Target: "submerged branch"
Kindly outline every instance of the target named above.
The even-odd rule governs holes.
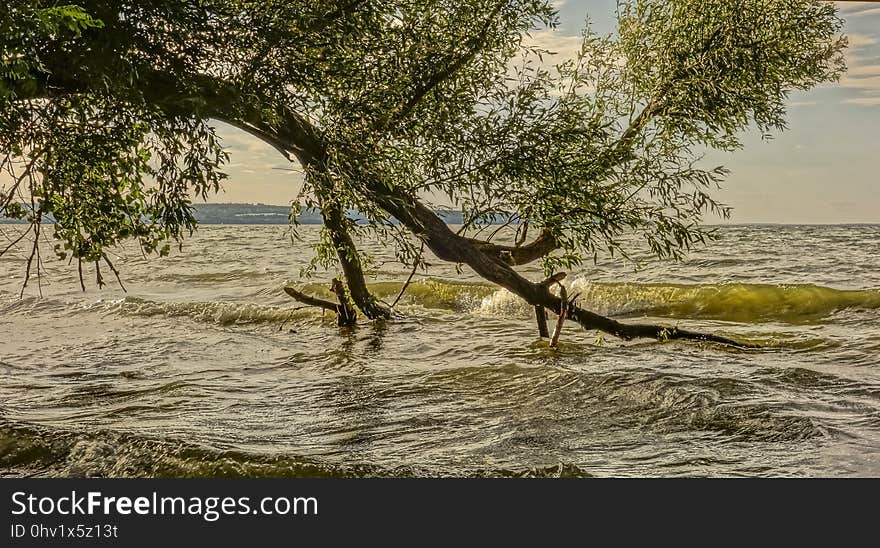
[[[550,336],[548,327],[547,322],[547,316],[546,309],[542,306],[536,304],[535,309],[536,320],[538,327],[539,337],[544,338],[549,338]]]
[[[335,303],[316,297],[308,295],[292,287],[284,287],[284,291],[290,296],[301,303],[333,312],[337,314],[337,323],[340,327],[347,326],[351,326],[356,323],[357,315],[356,311],[348,304],[348,298],[343,285],[339,280],[334,278],[332,284],[331,290],[337,295],[339,303]]]
[[[570,303],[569,303],[566,290],[564,286],[560,284],[560,296],[563,302],[561,310],[558,317],[557,322],[550,344],[550,348],[557,348],[560,335],[566,319]]]
[[[688,340],[714,343],[737,348],[746,349],[760,348],[759,345],[741,342],[730,338],[714,334],[687,330],[678,328],[647,324],[626,324],[604,316],[583,309],[571,303],[567,311],[569,319],[578,322],[584,329],[593,330],[599,330],[627,341],[639,338],[651,338],[659,341],[676,340]]]
[[[317,307],[334,312],[338,312],[338,305],[332,302],[305,294],[292,287],[286,286],[284,290],[287,294],[299,302],[300,302],[309,306]]]

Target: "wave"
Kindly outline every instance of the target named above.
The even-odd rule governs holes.
[[[155,316],[178,317],[187,317],[193,320],[223,325],[261,323],[282,323],[314,317],[321,314],[317,309],[261,305],[247,302],[160,302],[132,297],[127,297],[116,301],[111,301],[107,306],[109,312],[116,312],[124,315],[150,317]]]
[[[614,284],[595,284],[578,280],[571,285],[570,293],[578,292],[583,305],[608,315],[633,315],[640,314],[665,317],[711,319],[749,323],[779,321],[789,323],[805,323],[822,318],[847,308],[880,309],[880,290],[843,290],[808,284],[791,285],[745,284],[740,283],[695,285],[618,283]]]
[[[844,290],[808,284],[788,285],[728,283],[715,284],[597,283],[578,277],[568,284],[568,295],[577,295],[578,304],[600,314],[618,317],[650,316],[663,318],[716,320],[746,323],[778,322],[793,324],[810,323],[847,309],[873,312],[880,309],[880,290]],[[281,298],[281,288],[263,288],[247,297],[253,301],[157,301],[131,296],[116,300],[64,304],[67,313],[98,310],[136,316],[188,317],[197,320],[224,325],[240,323],[279,323],[317,317],[322,312],[291,301],[289,306],[261,304],[260,300]],[[398,306],[476,314],[492,317],[532,317],[532,309],[526,302],[511,292],[486,284],[427,279],[410,283]],[[8,313],[28,313],[59,306],[57,301],[26,298],[0,301],[0,311]],[[371,284],[370,289],[385,302],[394,301],[402,286],[400,281],[384,281]],[[310,283],[300,287],[304,292],[330,300],[336,300],[326,284]]]
[[[787,409],[788,402],[765,397],[762,385],[767,374],[778,389],[801,390],[803,384],[774,370],[762,374],[757,380],[705,375],[680,375],[643,369],[620,372],[602,372],[564,368],[560,369],[468,366],[434,373],[421,381],[427,387],[457,385],[466,381],[469,390],[476,391],[487,398],[500,397],[506,402],[525,402],[540,401],[540,409],[565,418],[567,427],[583,432],[622,428],[645,433],[652,432],[664,435],[686,432],[711,433],[721,439],[739,442],[796,442],[834,435],[829,425],[813,418],[803,408],[794,413]],[[544,422],[542,414],[529,416],[519,411],[518,430],[521,435],[552,433],[560,424]],[[826,381],[835,387],[829,391],[840,397],[864,398],[863,386],[828,374]]]
[[[589,473],[570,463],[561,463],[556,466],[515,469],[499,468],[461,470],[457,473],[414,466],[385,466],[369,463],[324,461],[315,458],[286,455],[266,455],[201,446],[175,439],[161,439],[111,431],[80,432],[0,420],[0,477],[101,477],[124,478],[165,477],[189,478],[248,477],[268,478],[295,477],[323,478],[332,477],[448,477],[452,476],[485,477],[590,477]]]
[[[589,310],[608,316],[649,316],[686,319],[703,319],[750,323],[762,322],[809,323],[845,309],[880,309],[880,290],[843,290],[808,284],[790,285],[750,284],[693,284],[594,283],[581,279],[577,279],[568,285],[568,295],[577,295],[578,303]],[[515,295],[502,289],[483,299],[478,311],[490,315],[526,315],[531,313],[530,307]]]
[[[429,279],[412,282],[408,287],[400,302],[405,305],[417,305],[425,308],[442,309],[463,312],[473,311],[482,305],[483,300],[498,292],[498,288],[489,284],[461,282],[428,278]],[[394,300],[402,288],[401,282],[379,282],[370,285],[370,289],[381,299]]]
[[[765,322],[805,323],[819,319],[848,308],[873,310],[880,309],[880,290],[844,290],[809,284],[786,285],[729,283],[720,284],[596,283],[577,277],[566,286],[569,295],[577,294],[579,304],[588,309],[607,316],[650,316],[689,319],[708,319],[748,323]],[[522,299],[509,291],[478,283],[461,283],[430,279],[411,284],[402,302],[432,308],[474,312],[490,316],[531,316],[533,310]],[[396,295],[402,285],[396,281],[373,285],[379,297]]]

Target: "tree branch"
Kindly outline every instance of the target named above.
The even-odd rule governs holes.
[[[479,33],[468,39],[466,43],[467,51],[460,57],[447,64],[441,64],[441,68],[417,88],[415,92],[406,103],[402,105],[394,115],[388,119],[387,127],[396,121],[401,120],[408,116],[422,100],[438,86],[453,76],[480,53],[487,37],[489,28],[502,9],[508,1],[500,1],[486,19]]]
[[[492,254],[482,251],[476,243],[453,232],[444,221],[415,197],[383,184],[377,176],[364,172],[362,180],[373,201],[418,236],[439,259],[451,262],[467,264],[483,278],[505,288],[521,297],[533,306],[542,306],[559,315],[563,310],[563,301],[551,292],[546,285],[533,283],[516,272],[509,263]],[[716,335],[652,325],[627,325],[572,305],[567,312],[568,317],[587,329],[597,329],[627,340],[643,337],[659,340],[684,339],[717,343],[740,348],[753,348],[754,346]],[[301,116],[296,116],[288,121],[296,127],[291,128],[290,134],[308,135],[312,139],[301,147],[302,160],[325,156],[324,145],[318,132]]]
[[[336,277],[332,281],[331,289],[337,296],[339,304],[305,294],[292,287],[284,287],[284,291],[290,296],[301,303],[337,313],[337,325],[341,327],[349,327],[355,325],[357,317],[356,311],[352,309],[348,303],[348,299],[343,284]]]
[[[492,256],[512,266],[528,264],[545,256],[559,248],[558,243],[551,233],[545,230],[533,241],[527,245],[511,246],[495,244],[487,241],[472,239],[467,239],[477,248],[484,253]]]
[[[361,180],[370,199],[416,234],[440,260],[466,264],[485,279],[509,290],[534,306],[541,306],[560,315],[563,310],[563,302],[544,285],[531,282],[513,270],[512,266],[545,254],[556,244],[549,237],[539,238],[531,244],[513,248],[471,240],[456,234],[439,217],[416,198],[392,186],[385,185],[381,178],[364,169]],[[305,168],[325,172],[330,151],[321,133],[302,115],[286,107],[277,109],[278,124],[270,124],[265,121],[264,105],[255,104],[254,98],[241,92],[229,83],[205,75],[196,75],[193,80],[204,95],[206,108],[188,113],[192,115],[232,120],[258,130],[250,132],[279,149],[294,154]],[[742,348],[754,347],[726,337],[654,325],[627,325],[572,305],[568,309],[568,317],[587,329],[597,329],[627,340],[643,336],[659,340],[684,339],[711,342]],[[157,72],[157,77],[163,86],[152,87],[147,84],[148,93],[158,101],[168,101],[168,92],[182,89],[178,83]],[[657,110],[649,105],[631,125],[622,137],[624,144]],[[332,303],[306,296],[291,288],[284,289],[297,300],[337,312],[337,307]],[[192,87],[181,91],[188,97],[193,93]]]
[[[287,286],[283,289],[289,296],[302,303],[307,305],[320,308],[336,313],[338,312],[338,304],[322,299],[308,295],[299,291],[292,287]]]

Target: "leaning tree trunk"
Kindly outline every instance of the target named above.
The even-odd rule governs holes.
[[[317,146],[317,136],[294,125],[286,124],[275,126],[268,124],[262,119],[263,113],[256,109],[250,108],[233,116],[222,110],[213,114],[224,121],[248,132],[273,146],[290,160],[292,154],[303,165],[317,195],[325,228],[335,249],[348,289],[347,294],[362,313],[369,319],[382,319],[391,317],[391,310],[382,304],[368,289],[360,255],[347,227],[348,220],[343,207],[334,197],[334,189],[327,170],[328,156],[326,148]],[[296,298],[295,292],[287,292]],[[293,117],[293,113],[287,113],[288,117]]]
[[[526,247],[527,253],[514,253],[511,249],[462,237],[451,230],[442,219],[413,196],[401,191],[365,170],[362,179],[376,204],[418,236],[440,260],[468,265],[480,276],[518,295],[531,305],[547,309],[558,315],[565,313],[568,318],[580,324],[583,328],[599,330],[623,339],[648,338],[659,340],[683,339],[717,343],[742,348],[749,348],[754,346],[722,336],[657,325],[641,324],[625,324],[579,307],[574,303],[566,303],[543,283],[535,283],[525,278],[513,269],[512,265],[525,263],[552,252],[556,247],[545,233]],[[281,124],[273,127],[265,123],[260,118],[244,121],[240,126],[258,129],[257,136],[261,136],[279,149],[294,155],[308,169],[319,168],[327,164],[328,150],[318,130],[296,112],[288,110],[280,113]],[[357,293],[362,302],[355,301],[359,307],[371,308],[370,297],[359,262],[344,261],[357,254],[340,254],[353,299]],[[355,251],[354,245],[347,233],[329,227],[332,235],[336,231],[342,249]],[[325,218],[335,224],[342,219],[331,211]]]
[[[197,95],[205,101],[186,105],[199,104],[187,113],[197,117],[214,118],[231,123],[276,148],[289,160],[293,154],[307,171],[315,170],[320,174],[328,164],[328,147],[321,134],[305,117],[287,107],[273,108],[270,99],[263,104],[251,93],[245,93],[233,85],[208,75],[193,75],[186,83],[156,71],[141,75],[145,100],[154,100],[164,105],[177,96],[188,98]],[[373,201],[418,236],[439,259],[467,265],[483,278],[509,290],[534,306],[540,306],[561,315],[564,307],[562,300],[542,284],[529,281],[514,270],[511,265],[526,263],[554,250],[556,244],[543,235],[519,251],[465,238],[454,233],[442,220],[415,197],[386,184],[381,178],[364,170],[362,179]],[[596,329],[627,340],[644,337],[661,340],[682,339],[712,342],[739,347],[753,346],[724,337],[662,326],[625,324],[578,307],[573,302],[567,311],[567,317],[587,329]],[[344,218],[331,212],[325,219],[333,237],[353,300],[368,316],[381,317],[387,315],[377,307],[377,301],[368,291],[354,245],[344,226]],[[55,86],[63,91],[72,93],[85,92],[92,86],[100,86],[101,82],[79,81],[64,82],[55,80]],[[45,92],[48,97],[53,93],[47,88]]]
[[[471,240],[457,235],[434,213],[414,198],[410,198],[410,207],[401,207],[399,201],[382,196],[380,200],[384,208],[417,234],[421,234],[426,245],[442,260],[467,264],[483,278],[505,288],[521,297],[531,305],[544,307],[559,315],[567,305],[566,316],[586,329],[596,329],[626,340],[637,338],[651,338],[659,340],[682,339],[709,342],[744,348],[754,346],[721,336],[657,325],[626,324],[581,308],[574,303],[565,303],[562,298],[553,294],[546,283],[533,283],[516,272],[505,259],[482,252]]]
[[[321,192],[321,210],[325,225],[335,249],[348,287],[348,293],[355,304],[368,319],[381,319],[391,317],[391,312],[389,308],[381,304],[375,296],[368,290],[359,252],[346,228],[345,214],[340,205]]]

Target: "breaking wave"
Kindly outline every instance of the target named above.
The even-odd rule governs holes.
[[[581,302],[586,306],[608,315],[632,315],[641,314],[666,317],[711,319],[742,322],[772,322],[801,323],[819,319],[846,308],[880,309],[880,290],[843,290],[814,285],[726,284],[708,285],[644,284],[625,283],[613,284],[595,284],[576,280],[569,291],[579,293]]]
[[[321,312],[312,309],[299,309],[295,307],[270,306],[253,303],[231,302],[160,302],[131,297],[127,297],[109,304],[110,311],[132,316],[145,316],[186,317],[198,321],[223,325],[261,323],[283,323],[315,316]]]
[[[383,466],[369,463],[323,461],[315,458],[286,455],[266,455],[201,446],[174,439],[160,439],[110,431],[78,432],[0,420],[0,477],[111,477],[115,478],[172,477],[196,478],[203,477],[258,477],[266,478],[299,477],[321,478],[332,477],[421,477],[466,475],[470,477],[590,477],[589,473],[570,463],[561,463],[556,466],[517,469],[487,468],[461,471],[457,474],[414,466]]]
[[[846,309],[869,311],[880,310],[880,290],[844,290],[809,284],[785,285],[729,283],[712,284],[595,283],[579,278],[568,284],[568,296],[577,296],[578,304],[590,310],[604,315],[621,317],[650,316],[663,318],[716,320],[747,323],[778,322],[793,324],[809,323]],[[243,323],[280,323],[319,316],[321,312],[292,301],[288,304],[264,304],[266,297],[271,302],[284,303],[274,295],[281,294],[280,288],[264,288],[244,301],[158,301],[130,296],[118,300],[68,304],[68,313],[91,310],[100,310],[134,316],[188,317],[194,320],[225,325]],[[532,309],[522,299],[508,291],[484,284],[428,279],[410,283],[398,306],[468,313],[496,317],[531,317]],[[52,302],[30,298],[16,299],[0,301],[0,311],[8,313],[33,313],[38,308],[56,306]],[[376,282],[370,287],[380,300],[394,301],[402,286],[401,282]],[[336,299],[324,284],[310,283],[301,288],[304,292],[330,300]]]
[[[873,310],[880,309],[880,290],[843,290],[814,285],[728,284],[703,284],[699,285],[618,283],[593,283],[577,278],[568,288],[569,296],[576,294],[580,305],[598,313],[611,316],[648,316],[690,319],[706,319],[748,323],[761,322],[808,323],[847,308]],[[529,307],[520,299],[505,289],[489,295],[482,300],[479,311],[486,314],[530,314]]]

